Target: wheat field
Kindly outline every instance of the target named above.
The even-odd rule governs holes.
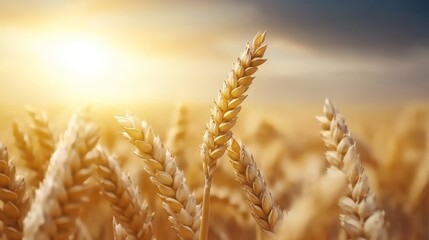
[[[228,76],[213,93],[214,102],[211,107],[193,102],[154,104],[149,103],[112,104],[108,106],[89,105],[73,108],[61,106],[15,108],[2,102],[0,120],[0,202],[1,239],[161,239],[220,239],[394,239],[429,239],[429,105],[424,102],[408,104],[344,104],[327,99],[318,104],[246,103],[246,98],[253,98],[248,91],[258,79],[258,70],[266,66],[264,55],[269,46],[269,36],[261,31],[245,46]]]

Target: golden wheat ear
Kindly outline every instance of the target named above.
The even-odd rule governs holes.
[[[200,228],[200,205],[197,205],[195,196],[189,189],[183,172],[179,169],[175,160],[171,153],[164,148],[159,137],[155,135],[151,127],[145,122],[140,121],[130,114],[125,117],[116,117],[117,121],[124,130],[123,135],[135,148],[134,153],[143,160],[144,168],[150,175],[151,182],[156,185],[158,194],[163,202],[163,206],[170,215],[169,219],[173,227],[177,233],[177,237],[181,239],[198,239]]]
[[[339,204],[342,210],[340,216],[341,224],[345,231],[348,239],[387,239],[387,231],[384,219],[384,211],[376,208],[375,194],[371,191],[367,176],[357,153],[356,144],[349,131],[344,118],[339,113],[331,101],[326,99],[323,109],[324,115],[317,117],[322,129],[321,134],[324,141],[328,149],[326,153],[326,158],[330,165],[344,172],[347,177],[348,183],[346,194],[340,199]]]
[[[266,36],[266,32],[256,34],[251,44],[249,42],[240,57],[236,61],[232,70],[223,84],[221,89],[218,94],[214,106],[211,111],[211,116],[203,136],[203,142],[200,148],[200,154],[203,161],[203,165],[205,176],[205,186],[204,190],[202,219],[200,240],[206,240],[208,236],[209,217],[210,207],[210,191],[213,173],[216,168],[218,160],[223,156],[227,148],[226,144],[232,137],[232,129],[236,123],[238,115],[241,109],[240,105],[247,97],[246,93],[255,78],[253,75],[266,60],[264,56],[267,46],[264,42]]]
[[[15,139],[15,143],[18,149],[20,154],[20,158],[22,161],[25,167],[33,173],[32,177],[29,179],[28,184],[34,187],[37,187],[39,183],[43,180],[45,172],[44,165],[40,161],[40,159],[36,157],[33,147],[33,143],[30,139],[29,135],[25,133],[20,127],[17,122],[14,122],[12,126],[13,130],[13,134]]]
[[[55,149],[55,143],[54,135],[50,128],[49,123],[46,112],[37,111],[32,107],[26,107],[27,111],[31,118],[31,128],[37,140],[39,148],[38,152],[45,166],[46,166],[49,160]]]
[[[70,121],[67,129],[51,159],[45,178],[36,193],[34,201],[29,212],[24,221],[24,239],[65,239],[75,232],[76,222],[82,208],[89,200],[86,196],[91,187],[85,182],[93,173],[93,162],[86,156],[94,147],[98,139],[98,128],[94,125],[82,120],[75,115]]]
[[[226,144],[232,136],[231,128],[236,124],[238,114],[241,109],[240,105],[247,97],[246,93],[255,78],[253,75],[266,60],[263,58],[267,45],[263,45],[266,36],[266,32],[256,34],[252,44],[248,43],[240,58],[238,58],[232,70],[225,81],[216,99],[211,112],[211,116],[204,134],[203,141],[201,148],[201,154],[203,161],[206,175],[211,176],[216,166],[218,159],[223,155],[227,148]]]
[[[6,238],[12,240],[22,239],[23,235],[23,220],[27,212],[29,204],[26,192],[26,185],[24,179],[16,174],[15,166],[9,159],[7,148],[0,142],[0,201],[4,204],[0,209],[0,220],[3,224],[3,228],[2,231]]]
[[[279,206],[274,202],[265,180],[261,174],[251,153],[244,146],[239,144],[235,139],[231,139],[230,146],[227,151],[228,157],[229,155],[231,165],[234,169],[236,179],[240,184],[252,215],[259,226],[265,231],[271,233],[275,232],[276,228],[283,218],[283,213]]]
[[[148,240],[152,239],[152,228],[151,223],[152,217],[149,213],[147,203],[143,200],[136,187],[131,182],[130,178],[121,170],[117,159],[108,155],[102,148],[97,147],[99,162],[98,167],[99,181],[102,189],[101,192],[105,199],[109,202],[111,207],[114,212],[114,217],[119,224],[123,227],[129,237],[138,240]]]

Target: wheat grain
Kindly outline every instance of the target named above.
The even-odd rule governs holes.
[[[131,240],[131,239],[128,234],[122,226],[118,223],[117,222],[114,217],[113,222],[113,224],[114,240]]]
[[[106,200],[110,202],[110,205],[114,212],[115,219],[124,227],[130,238],[138,240],[146,240],[152,238],[151,221],[151,217],[148,212],[148,208],[147,203],[143,200],[138,192],[136,187],[133,186],[128,176],[121,171],[118,161],[114,157],[108,156],[104,150],[98,147],[99,159],[98,171],[100,178],[100,183],[102,187],[101,191]]]
[[[153,130],[146,122],[142,122],[136,119],[133,115],[127,114],[127,117],[117,117],[118,122],[124,130],[123,134],[125,138],[132,143],[135,147],[134,153],[143,160],[145,169],[151,176],[150,180],[157,186],[158,196],[162,199],[164,207],[170,215],[169,219],[173,227],[177,232],[177,236],[182,239],[197,239],[200,231],[200,207],[196,202],[195,196],[190,191],[183,173],[177,166],[175,160],[169,151],[165,150],[159,137],[155,136]]]
[[[256,165],[252,155],[244,146],[240,146],[235,139],[231,139],[230,146],[227,153],[230,159],[231,164],[234,169],[236,179],[240,184],[245,195],[246,201],[255,220],[262,229],[267,232],[274,233],[276,228],[276,227],[283,217],[282,211],[274,201],[265,181]]]
[[[22,177],[16,176],[15,167],[13,163],[9,160],[7,148],[2,144],[0,142],[0,199],[3,203],[0,209],[0,219],[3,224],[2,232],[6,237],[6,238],[11,240],[22,239],[23,233],[23,220],[28,208],[28,198],[27,198],[25,181]]]
[[[27,216],[24,222],[24,239],[67,239],[69,235],[73,233],[76,224],[76,220],[79,215],[81,207],[90,200],[85,195],[88,189],[88,185],[84,182],[93,173],[92,162],[88,161],[85,157],[96,144],[98,139],[97,128],[93,125],[82,121],[76,114],[70,121],[67,129],[59,143],[57,148],[52,157],[44,180],[36,193],[35,199]]]
[[[384,220],[384,211],[377,209],[374,194],[370,189],[369,182],[358,155],[355,142],[348,130],[345,120],[337,111],[332,102],[326,99],[323,110],[325,116],[316,117],[321,124],[322,129],[321,134],[328,149],[326,153],[326,158],[331,165],[341,170],[346,174],[348,181],[348,188],[345,196],[340,199],[339,204],[342,210],[340,217],[341,223],[347,235],[347,238],[356,239],[387,239],[387,232]]]
[[[241,109],[240,105],[247,97],[246,92],[254,80],[253,74],[259,69],[257,68],[267,60],[263,58],[267,45],[262,45],[265,40],[266,32],[262,33],[258,33],[254,38],[252,44],[248,43],[240,58],[237,59],[232,70],[225,81],[218,95],[213,108],[212,108],[210,120],[207,124],[202,143],[200,153],[203,160],[203,165],[205,177],[205,187],[203,199],[203,208],[200,240],[207,240],[208,232],[210,205],[209,199],[210,195],[210,190],[213,174],[217,164],[218,159],[223,156],[227,147],[226,145],[232,136],[231,130],[237,121],[237,117]]]

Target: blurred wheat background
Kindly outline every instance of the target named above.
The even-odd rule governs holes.
[[[152,235],[158,239],[177,239],[175,230],[169,227],[168,214],[157,197],[157,190],[127,142],[121,135],[121,129],[114,117],[130,111],[148,122],[176,157],[177,165],[184,172],[190,191],[194,191],[197,204],[203,201],[204,173],[200,150],[213,101],[246,42],[251,41],[254,34],[267,29],[267,50],[264,56],[268,60],[258,71],[233,131],[235,139],[240,140],[251,151],[275,201],[284,212],[284,225],[294,222],[280,232],[277,239],[356,239],[344,233],[339,213],[338,197],[329,186],[335,185],[335,180],[324,178],[329,164],[325,156],[327,149],[320,135],[321,128],[315,116],[324,114],[325,97],[331,99],[344,117],[355,143],[378,207],[384,211],[384,219],[390,239],[429,239],[429,137],[429,5],[422,1],[232,1],[53,1],[12,1],[0,0],[0,141],[8,147],[9,158],[26,181],[30,202],[37,198],[35,191],[43,178],[49,160],[60,146],[70,146],[64,138],[72,133],[67,123],[75,111],[89,106],[88,116],[99,131],[98,151],[116,156],[122,172],[129,174],[133,185],[139,186],[139,196],[148,203],[148,217],[152,214]],[[219,161],[213,179],[208,239],[271,239],[271,235],[262,234],[246,205],[226,154]],[[95,172],[87,179],[89,201],[76,216],[74,231],[63,238],[76,239],[113,239],[114,227],[122,226],[129,235],[132,227],[112,224],[114,212],[99,193],[107,183],[96,184],[98,176]],[[10,235],[6,229],[10,224],[1,213],[3,239],[21,239],[22,235]],[[0,190],[1,210],[8,212],[8,200]],[[23,154],[23,142],[28,143],[32,156]],[[32,159],[46,159],[40,163],[28,163]],[[332,199],[320,192],[331,192]],[[102,168],[103,177],[110,172]],[[117,239],[122,239],[117,228]]]

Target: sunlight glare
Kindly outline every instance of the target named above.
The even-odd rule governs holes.
[[[61,46],[58,52],[58,60],[64,64],[69,71],[73,71],[80,74],[92,74],[99,70],[101,70],[103,63],[102,64],[103,59],[100,54],[99,50],[92,43],[88,42],[69,42]]]
[[[107,59],[106,52],[101,43],[92,39],[78,38],[71,38],[58,41],[52,46],[52,58],[57,64],[61,68],[69,74],[82,77],[98,75],[102,72],[106,70],[108,64]]]
[[[115,73],[115,61],[118,57],[114,49],[106,44],[102,41],[96,38],[83,35],[76,34],[74,35],[64,35],[59,37],[51,38],[46,42],[45,49],[46,57],[49,71],[52,77],[52,80],[60,84],[61,88],[66,89],[71,100],[93,101],[94,100],[105,100],[112,93],[114,93],[120,80],[114,77]],[[103,91],[98,90],[103,89]]]

